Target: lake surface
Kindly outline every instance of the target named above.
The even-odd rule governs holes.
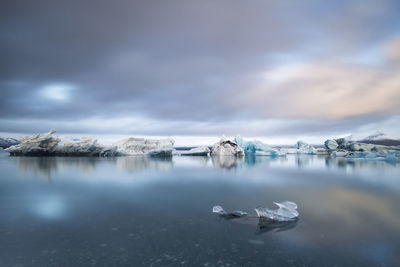
[[[289,156],[285,158],[249,157],[243,160],[230,158],[176,157],[169,159],[153,159],[141,157],[97,158],[52,157],[10,157],[0,154],[0,266],[289,266],[400,266],[400,164],[375,161],[348,161],[315,156]],[[273,207],[272,201],[294,200],[299,206],[300,218],[296,222],[259,225],[253,209],[258,206]],[[212,205],[222,205],[227,211],[237,209],[248,211],[252,217],[227,220],[211,212]]]

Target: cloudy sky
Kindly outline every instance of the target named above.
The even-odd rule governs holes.
[[[311,141],[352,133],[367,134],[380,130],[400,137],[400,1],[373,0],[327,1],[304,0],[298,1],[225,1],[221,0],[203,1],[131,1],[38,0],[32,1],[2,0],[0,11],[0,132],[4,135],[43,132],[55,127],[62,134],[95,135],[172,136],[182,143],[215,137],[223,134],[262,138],[273,143],[285,142],[301,138]]]

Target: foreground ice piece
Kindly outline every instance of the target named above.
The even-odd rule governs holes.
[[[206,146],[201,146],[199,147],[198,147],[191,149],[187,151],[182,151],[178,152],[179,155],[184,156],[208,156],[209,152],[210,154],[210,149]]]
[[[288,151],[284,150],[275,149],[268,145],[258,140],[250,141],[244,141],[244,139],[240,136],[236,136],[234,140],[235,143],[244,150],[245,154],[264,156],[284,156],[288,153],[286,152]]]
[[[235,142],[228,140],[223,136],[220,140],[220,141],[214,144],[211,151],[211,155],[230,156],[244,156],[244,152],[242,148],[238,146]]]
[[[255,209],[255,210],[258,216],[262,219],[269,219],[277,221],[288,221],[293,220],[299,216],[299,214],[297,210],[297,204],[293,202],[289,201],[279,202],[275,202],[273,203],[279,207],[279,208],[275,210],[267,209],[269,208],[259,207]]]
[[[231,212],[226,212],[221,206],[217,205],[218,206],[214,206],[212,210],[213,213],[217,213],[221,215],[221,216],[228,217],[242,217],[247,215],[247,212],[242,211],[238,210],[235,210]]]
[[[174,140],[169,138],[165,139],[154,139],[136,138],[132,137],[130,138],[124,139],[115,143],[114,146],[116,146],[117,153],[120,155],[140,155],[161,156],[171,156],[173,151]]]

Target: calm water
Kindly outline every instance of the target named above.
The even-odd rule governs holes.
[[[0,161],[0,266],[181,266],[400,266],[400,164],[368,161],[349,162],[317,156],[293,156],[277,159],[263,157],[235,160],[230,158],[216,159],[197,157],[175,157],[170,160],[158,160],[136,157],[123,157],[110,159],[88,158],[50,158],[8,157],[2,154]],[[228,210],[241,209],[253,214],[256,206],[272,206],[272,201],[292,200],[299,204],[300,219],[296,222],[260,226],[256,218],[226,220],[210,212],[212,207],[218,203]]]

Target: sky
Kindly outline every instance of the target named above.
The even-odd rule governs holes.
[[[366,135],[379,131],[400,137],[400,1],[379,0],[319,1],[312,0],[292,1],[257,1],[214,0],[196,1],[155,0],[77,1],[38,0],[34,1],[6,0],[1,2],[0,15],[0,136],[33,134],[55,128],[59,134],[74,135],[92,135],[113,138],[128,136],[174,137],[179,145],[207,143],[224,134],[228,136],[241,135],[248,138],[259,138],[270,143],[290,143],[300,139],[312,142],[350,134]]]

